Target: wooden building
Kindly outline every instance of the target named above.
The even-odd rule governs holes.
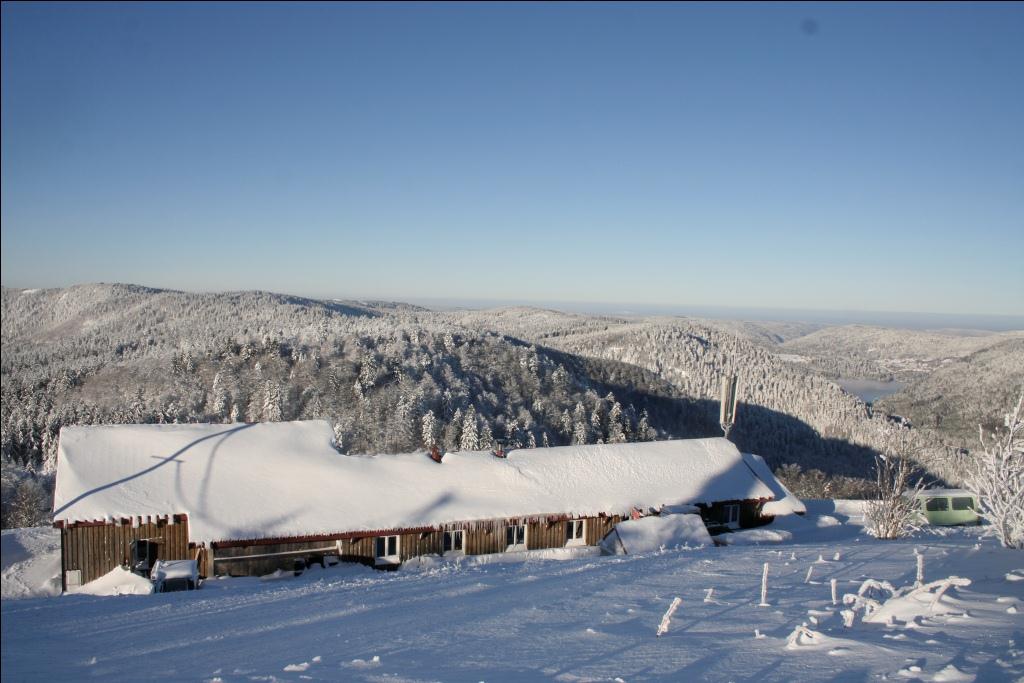
[[[618,522],[636,511],[650,512],[672,505],[697,505],[711,531],[764,524],[764,505],[777,506],[786,492],[776,480],[764,482],[766,467],[759,467],[724,438],[519,450],[497,457],[488,452],[449,453],[432,459],[427,453],[367,456],[341,455],[330,446],[331,430],[325,421],[304,422],[220,425],[119,425],[64,428],[59,447],[53,524],[61,529],[63,587],[95,580],[116,567],[129,565],[132,540],[155,543],[159,559],[198,559],[201,575],[260,575],[330,558],[389,568],[421,555],[468,555],[596,545]]]

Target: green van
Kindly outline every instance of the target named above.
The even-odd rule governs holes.
[[[980,523],[978,500],[976,495],[968,491],[960,489],[927,489],[918,493],[919,509],[929,524],[945,526],[952,525],[975,524]]]

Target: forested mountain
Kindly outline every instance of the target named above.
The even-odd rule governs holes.
[[[722,375],[739,375],[741,403],[734,439],[741,448],[763,454],[774,467],[791,462],[838,476],[869,476],[874,455],[900,427],[828,381],[809,363],[784,362],[776,353],[818,328],[792,323],[721,323],[678,318],[627,318],[575,315],[525,307],[487,311],[435,312],[399,303],[315,300],[260,292],[196,294],[126,285],[93,284],[54,290],[2,290],[2,397],[0,449],[4,471],[4,510],[15,495],[42,497],[46,474],[52,472],[59,427],[67,424],[328,419],[334,426],[338,449],[346,453],[410,451],[434,443],[448,449],[488,448],[499,438],[513,448],[567,444],[719,435],[717,396]],[[947,476],[949,448],[926,430],[915,430],[918,459],[937,476]],[[979,414],[995,414],[1002,406],[978,394]],[[964,372],[988,357],[966,358]]]
[[[533,313],[518,310],[456,314],[454,319],[479,329],[496,329],[543,343],[574,355],[611,360],[648,370],[669,383],[680,396],[693,400],[710,423],[718,420],[718,399],[722,376],[733,374],[739,376],[741,404],[733,438],[741,448],[765,454],[774,466],[787,461],[837,474],[863,475],[870,471],[875,451],[882,449],[898,425],[883,415],[875,415],[864,403],[812,371],[783,362],[774,354],[761,326],[740,329],[734,324],[675,318],[653,318],[633,320]],[[941,476],[946,449],[921,435],[921,459]]]
[[[779,346],[779,352],[789,361],[806,363],[831,378],[845,377],[886,381],[893,380],[910,383],[917,381],[943,366],[1009,340],[1024,340],[1024,331],[994,333],[970,330],[905,330],[856,325],[845,325],[818,330],[786,341]]]
[[[936,431],[951,443],[971,450],[979,446],[979,426],[989,431],[1002,427],[1004,415],[1014,403],[1024,387],[1024,337],[1011,337],[963,357],[950,360],[928,375],[900,392],[877,401],[875,405],[878,409],[906,416],[915,424]]]

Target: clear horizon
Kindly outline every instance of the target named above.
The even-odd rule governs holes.
[[[454,310],[483,310],[516,307],[541,308],[567,313],[629,317],[673,316],[754,322],[786,322],[815,324],[824,326],[841,325],[863,325],[900,329],[1002,332],[1024,331],[1024,316],[949,312],[924,312],[889,310],[852,310],[719,306],[683,303],[664,305],[654,305],[636,302],[570,301],[548,300],[467,298],[446,298],[410,296],[382,299],[378,298],[268,290],[213,290],[182,287],[157,287],[141,283],[113,282],[95,282],[72,285],[81,286],[92,284],[125,285],[192,293],[228,293],[234,291],[263,291],[278,295],[330,302],[382,301],[415,305],[437,311]],[[14,289],[41,289],[29,287],[10,287]]]
[[[1024,141],[1019,124],[1024,118],[1024,5],[660,4],[97,4],[3,3],[1,232],[3,285],[31,288],[104,281],[195,291],[262,290],[320,298],[544,302],[671,310],[815,311],[1024,320]]]

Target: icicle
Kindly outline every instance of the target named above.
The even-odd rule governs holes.
[[[833,578],[830,580],[831,588],[831,593],[832,605],[835,606],[838,604],[837,593],[837,579]]]
[[[805,583],[809,583],[811,582],[811,578],[813,573],[814,566],[813,564],[809,566],[805,579]]]
[[[765,562],[763,566],[761,589],[761,601],[759,606],[764,607],[770,606],[767,600],[767,583],[769,568],[769,563]]]

